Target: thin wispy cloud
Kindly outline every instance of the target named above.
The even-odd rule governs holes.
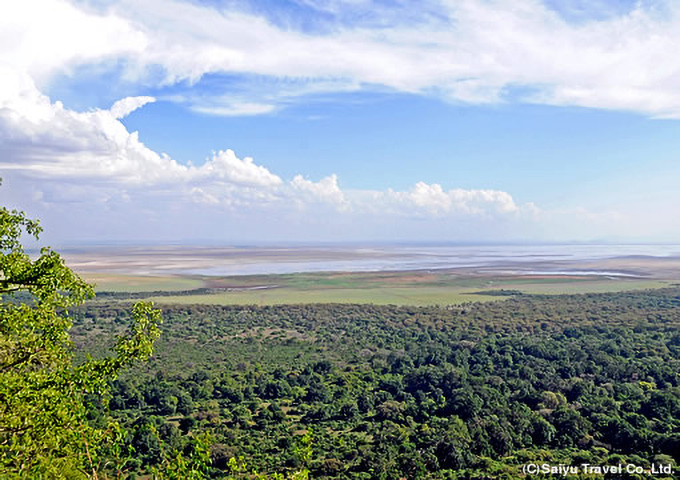
[[[205,74],[253,74],[272,77],[303,79],[312,92],[320,81],[327,87],[330,79],[340,88],[346,85],[381,86],[405,92],[437,95],[450,100],[475,103],[504,101],[504,91],[517,86],[531,87],[534,92],[521,100],[550,104],[633,110],[650,116],[680,117],[679,59],[672,53],[680,38],[680,12],[671,2],[661,11],[657,4],[639,3],[629,11],[586,23],[570,21],[554,9],[536,0],[520,0],[515,2],[470,0],[426,3],[439,17],[426,16],[412,25],[399,24],[392,28],[370,28],[340,24],[327,33],[314,33],[278,27],[270,19],[241,11],[220,9],[176,0],[116,1],[100,11],[84,10],[60,0],[28,0],[20,4],[6,3],[3,7],[3,30],[14,40],[3,42],[2,60],[41,79],[79,64],[122,60],[127,78],[144,78],[152,67],[160,67],[166,73],[158,80],[166,85],[182,81],[199,82]],[[345,8],[371,10],[371,2],[312,2],[316,8],[337,12]],[[242,108],[244,114],[252,114],[254,109]]]
[[[237,101],[235,102],[230,102],[221,102],[218,104],[213,103],[206,105],[194,105],[190,108],[194,111],[210,115],[223,116],[247,116],[267,114],[276,111],[277,107],[276,105],[260,103],[244,102]]]

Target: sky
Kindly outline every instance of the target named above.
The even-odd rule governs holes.
[[[56,244],[121,243],[433,242],[496,243],[535,242],[680,243],[680,56],[680,3],[669,0],[420,0],[26,0],[0,3],[0,202],[42,220],[44,241]]]

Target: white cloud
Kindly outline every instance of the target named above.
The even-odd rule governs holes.
[[[148,2],[124,2],[115,10],[118,15],[147,19],[145,34],[152,39],[138,57],[140,63],[163,65],[170,81],[187,78],[195,81],[207,73],[244,73],[283,78],[306,79],[308,88],[332,78],[336,84],[380,85],[402,91],[430,94],[434,91],[454,100],[476,103],[502,102],[505,89],[517,86],[528,86],[537,92],[528,100],[551,104],[632,110],[656,116],[680,116],[679,59],[672,53],[680,38],[680,13],[671,4],[664,18],[642,4],[629,13],[587,23],[572,24],[537,0],[519,0],[515,2],[470,0],[442,2],[438,13],[447,20],[424,20],[387,29],[339,26],[330,33],[313,34],[277,27],[260,17],[231,11],[217,11],[207,7],[173,1],[152,0]],[[342,8],[343,2],[334,2],[333,9]]]
[[[309,79],[299,78],[279,78],[261,77],[253,78],[249,76],[240,81],[230,82],[227,86],[221,87],[227,93],[219,94],[212,92],[208,94],[195,93],[201,89],[194,86],[184,86],[184,94],[167,96],[163,99],[188,105],[191,110],[209,115],[222,116],[247,116],[271,114],[310,95],[320,96],[328,93],[353,92],[360,90],[361,85],[343,80],[324,79],[314,78]]]
[[[407,215],[425,215],[433,217],[450,216],[485,216],[512,215],[520,212],[521,208],[516,204],[511,195],[506,192],[495,190],[472,190],[458,189],[444,190],[441,185],[418,182],[408,191],[398,191],[374,192],[372,198],[363,201],[373,206],[374,211],[387,211],[396,212]],[[531,204],[528,209],[536,208]]]
[[[273,211],[286,210],[288,204],[294,204],[298,209],[329,204],[344,215],[355,209],[359,214],[370,213],[378,206],[386,212],[411,215],[480,215],[513,213],[518,209],[510,195],[504,192],[485,190],[445,190],[438,184],[428,185],[420,181],[411,190],[403,192],[377,192],[380,201],[366,201],[366,193],[355,192],[349,197],[340,189],[337,176],[333,174],[315,182],[298,175],[286,182],[250,157],[238,158],[233,150],[217,151],[200,166],[184,165],[145,146],[140,140],[137,132],[131,132],[120,122],[120,118],[154,100],[150,97],[130,97],[117,101],[109,110],[73,111],[41,94],[27,76],[8,75],[3,77],[4,87],[0,99],[0,153],[4,159],[0,164],[0,170],[19,173],[44,182],[60,181],[70,193],[66,196],[55,188],[41,193],[41,202],[70,202],[87,198],[102,203],[119,200],[119,194],[124,191],[129,202],[130,195],[172,196],[170,190],[193,202],[236,208],[269,208]]]
[[[224,116],[248,116],[265,114],[274,112],[277,108],[276,105],[248,102],[238,102],[225,105],[210,105],[206,106],[198,105],[192,106],[191,109],[197,112],[204,113],[209,115]]]
[[[93,178],[139,184],[173,180],[186,173],[186,167],[145,147],[139,140],[137,132],[130,133],[117,118],[146,103],[148,99],[125,99],[116,103],[112,110],[98,110],[87,112],[76,112],[66,108],[59,102],[52,103],[49,98],[41,94],[26,75],[13,75],[11,71],[5,71],[2,77],[3,86],[10,85],[0,93],[0,150],[3,169],[30,171],[39,176]]]
[[[220,202],[218,198],[206,192],[202,188],[198,187],[194,187],[190,189],[189,193],[192,198],[193,202],[206,204],[213,205],[218,205]]]
[[[282,180],[277,176],[268,171],[265,167],[254,164],[253,159],[249,157],[242,159],[237,158],[235,154],[232,150],[218,151],[210,160],[200,167],[189,169],[190,176],[211,179],[218,179],[241,184],[268,187],[282,184]]]
[[[285,95],[290,98],[312,90],[320,92],[357,86],[340,80],[352,67],[351,54],[337,39],[329,38],[324,45],[313,47],[308,59],[303,47],[310,38],[305,34],[281,31],[264,21],[240,14],[218,14],[204,7],[174,2],[162,2],[168,8],[149,11],[144,22],[129,22],[113,11],[103,16],[79,10],[56,0],[47,0],[46,7],[63,26],[51,25],[50,33],[59,36],[58,28],[67,28],[74,39],[96,34],[81,25],[93,17],[102,39],[84,46],[73,43],[60,43],[70,52],[53,62],[50,57],[23,55],[5,56],[0,78],[0,170],[15,172],[46,185],[35,194],[42,204],[91,201],[104,204],[143,198],[169,199],[176,196],[205,205],[221,206],[232,209],[269,208],[280,211],[290,204],[302,209],[328,204],[345,215],[353,209],[369,213],[373,207],[363,202],[361,193],[349,197],[340,189],[337,176],[333,174],[315,182],[297,174],[289,183],[248,157],[241,159],[231,150],[220,150],[200,166],[184,165],[163,154],[151,150],[140,141],[138,133],[129,131],[119,120],[156,99],[149,96],[128,97],[115,102],[109,110],[74,111],[41,93],[33,79],[78,63],[94,61],[135,52],[136,58],[127,60],[142,67],[157,61],[167,68],[169,78],[196,78],[212,69],[228,68],[223,61],[215,61],[212,68],[202,64],[208,54],[224,59],[225,44],[233,43],[234,59],[241,58],[245,70],[250,69],[250,62],[263,62],[262,74],[276,64],[283,75],[290,67],[289,60],[277,50],[268,52],[272,45],[285,44],[293,56],[298,56],[300,72],[292,76],[318,73],[323,79],[284,82]],[[440,185],[427,186],[420,182],[411,192],[380,193],[385,209],[396,212],[408,207],[427,214],[484,213],[489,205],[498,210],[495,200],[481,199],[479,191],[443,191]],[[218,107],[204,106],[204,111],[217,114],[255,114],[270,111],[274,105],[233,101]],[[116,41],[108,37],[132,32],[139,43],[97,49],[98,44]],[[21,32],[28,45],[37,45],[40,32],[31,27]],[[14,12],[4,6],[6,15],[24,21],[28,11],[23,7]],[[179,37],[186,36],[187,43],[170,40],[169,24],[177,26]],[[360,34],[343,34],[357,48],[361,48]],[[336,58],[327,60],[328,49],[349,60],[348,67]],[[245,54],[255,44],[262,46],[261,58]],[[361,69],[370,72],[371,55],[362,60]],[[326,75],[324,69],[332,65],[338,75],[335,79]],[[325,65],[314,66],[323,56]],[[65,187],[61,189],[54,186],[55,180]],[[214,48],[203,48],[211,41]],[[152,2],[144,6],[161,6]]]
[[[340,208],[347,207],[347,201],[343,193],[339,187],[336,174],[333,174],[315,183],[302,177],[302,175],[295,176],[291,182],[292,187],[296,190],[322,201],[333,204]]]
[[[139,96],[135,97],[129,97],[116,101],[110,109],[111,114],[117,119],[121,119],[127,116],[134,111],[149,103],[155,102],[157,100],[153,97],[147,96]]]
[[[455,0],[424,3],[423,11],[436,11],[437,15],[424,15],[413,22],[397,22],[390,28],[338,24],[322,33],[310,33],[277,26],[257,15],[176,0],[114,1],[102,12],[88,11],[61,0],[26,0],[0,4],[0,57],[3,63],[28,74],[40,83],[75,66],[112,62],[124,67],[128,79],[146,77],[151,68],[161,67],[165,73],[161,81],[171,83],[186,80],[197,82],[207,73],[252,74],[271,78],[302,81],[299,93],[319,91],[317,84],[341,90],[362,85],[386,87],[406,92],[441,95],[452,100],[476,103],[502,102],[508,89],[517,86],[529,87],[535,92],[524,100],[550,104],[631,110],[659,117],[680,117],[680,58],[673,53],[680,40],[680,9],[672,2],[639,3],[632,11],[594,21],[573,23],[537,0]],[[286,85],[272,85],[268,101],[244,98],[230,105],[197,104],[194,108],[212,114],[227,115],[271,113],[276,98],[289,98]],[[346,8],[369,12],[373,6],[369,1],[344,2],[314,2],[319,8],[336,12]],[[402,7],[399,11],[409,18],[418,16]],[[654,6],[663,5],[663,15]]]
[[[401,194],[396,194],[411,203],[418,207],[424,208],[436,213],[449,211],[451,209],[452,199],[448,192],[444,192],[441,186],[437,184],[429,185],[419,181],[411,191]]]
[[[282,180],[264,167],[256,165],[251,158],[238,159],[232,150],[220,151],[199,167],[183,165],[167,156],[147,148],[140,140],[137,132],[129,132],[119,119],[153,100],[153,97],[130,97],[115,102],[111,109],[77,112],[66,108],[59,102],[52,103],[49,98],[39,92],[28,76],[15,74],[10,70],[0,71],[0,169],[29,172],[36,176],[56,178],[77,178],[136,185],[201,182],[205,183],[224,182],[249,186],[273,186],[281,184]]]
[[[112,14],[98,15],[62,0],[22,0],[0,2],[0,63],[31,75],[37,81],[44,81],[57,72],[67,72],[74,66],[127,57],[132,57],[146,49],[147,37],[128,19]]]

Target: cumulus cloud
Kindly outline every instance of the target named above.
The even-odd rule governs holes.
[[[418,182],[412,190],[403,194],[394,194],[418,207],[424,208],[436,212],[444,212],[451,210],[452,199],[448,192],[444,192],[441,186],[437,184],[429,185],[423,182]]]
[[[271,173],[264,167],[255,164],[252,158],[248,157],[241,159],[237,158],[235,154],[232,150],[220,151],[212,157],[212,159],[200,167],[189,169],[190,176],[197,177],[226,180],[230,182],[249,185],[264,186],[269,186],[280,185],[283,181],[276,175]]]
[[[364,197],[362,203],[375,211],[388,211],[405,215],[412,215],[436,217],[449,216],[504,216],[518,214],[524,207],[528,213],[537,207],[530,204],[525,207],[518,206],[510,194],[506,192],[495,190],[476,190],[454,189],[446,190],[439,184],[428,184],[424,182],[417,182],[410,190],[401,191],[388,190],[384,192],[373,192],[372,196],[368,198]]]
[[[39,176],[63,177],[98,178],[129,183],[150,183],[176,179],[187,171],[186,167],[145,147],[139,140],[137,132],[131,132],[117,119],[150,100],[142,98],[124,99],[116,103],[111,110],[97,110],[86,112],[77,112],[66,108],[59,102],[52,103],[48,97],[40,93],[28,76],[6,71],[2,82],[12,88],[1,89],[0,98],[0,150],[3,169],[30,171]]]
[[[240,185],[273,186],[281,184],[282,180],[262,166],[256,165],[251,158],[239,159],[232,150],[220,151],[199,167],[180,164],[166,155],[158,153],[146,147],[140,140],[137,132],[131,132],[118,120],[155,99],[151,97],[130,97],[115,102],[111,109],[77,112],[66,108],[59,102],[52,103],[48,97],[40,93],[29,77],[6,71],[2,78],[0,87],[0,139],[1,169],[30,172],[34,175],[44,177],[79,178],[138,185],[203,182],[227,182]]]
[[[129,132],[119,119],[155,100],[151,97],[128,97],[115,102],[110,109],[76,112],[42,94],[27,75],[11,75],[9,71],[2,79],[4,89],[0,90],[0,153],[4,160],[0,161],[0,170],[19,173],[44,182],[59,181],[62,188],[49,187],[39,192],[40,203],[87,202],[111,203],[144,199],[144,203],[151,204],[150,195],[166,202],[168,197],[195,203],[237,209],[269,209],[280,212],[295,204],[297,210],[327,205],[340,214],[372,215],[376,213],[439,217],[448,215],[479,216],[516,213],[519,208],[508,193],[494,190],[444,190],[441,185],[419,182],[410,190],[398,192],[390,190],[381,192],[343,191],[335,174],[313,181],[299,174],[286,181],[249,157],[240,158],[230,149],[217,151],[201,165],[184,165],[166,155],[155,152],[142,143],[137,132]]]
[[[403,192],[379,192],[380,202],[364,202],[365,195],[355,192],[349,197],[341,190],[336,174],[314,181],[297,174],[288,183],[249,157],[240,158],[231,150],[219,150],[199,166],[181,164],[168,156],[151,150],[142,143],[137,132],[129,132],[119,119],[155,99],[148,97],[130,97],[117,101],[110,109],[79,112],[71,110],[41,94],[27,76],[8,76],[2,77],[5,87],[0,98],[0,152],[5,160],[0,163],[0,170],[19,172],[37,178],[72,183],[68,199],[55,190],[41,200],[70,201],[73,195],[108,202],[117,190],[145,189],[145,196],[155,189],[162,197],[170,187],[194,203],[240,207],[284,205],[292,200],[300,209],[315,204],[331,205],[341,212],[369,212],[379,203],[386,211],[437,215],[462,214],[512,213],[518,209],[509,194],[497,191],[456,189],[446,191],[438,184],[417,183],[411,190]],[[83,180],[109,186],[98,190],[97,196],[92,194],[93,187],[82,188],[74,184]]]
[[[170,188],[189,201],[209,205],[221,205],[233,208],[283,208],[291,202],[299,209],[317,205],[331,206],[339,212],[369,213],[379,204],[385,212],[436,216],[452,214],[479,215],[514,212],[518,209],[510,195],[504,192],[482,190],[444,190],[441,185],[419,182],[411,190],[402,192],[377,192],[380,201],[365,201],[365,193],[355,192],[348,196],[340,188],[337,176],[333,174],[316,181],[297,175],[287,182],[249,157],[240,158],[230,149],[217,151],[201,165],[184,165],[164,154],[157,153],[142,143],[137,132],[129,132],[120,119],[156,99],[152,97],[128,97],[115,102],[110,109],[79,112],[66,108],[40,92],[29,76],[8,70],[0,77],[4,88],[0,89],[0,145],[0,170],[16,172],[45,181],[60,180],[69,192],[67,196],[56,189],[48,189],[40,193],[42,202],[68,202],[90,199],[104,203],[120,200],[123,191],[127,200],[142,188],[146,197],[156,191],[159,198],[165,196]],[[87,186],[77,185],[87,181]]]
[[[296,190],[319,200],[341,207],[347,206],[347,201],[338,184],[337,176],[334,174],[324,178],[317,182],[313,182],[302,177],[302,175],[296,175],[291,182],[292,187]]]

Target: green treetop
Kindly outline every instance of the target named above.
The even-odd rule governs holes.
[[[0,478],[97,478],[100,471],[116,469],[110,462],[105,465],[103,458],[115,457],[120,430],[111,421],[106,428],[98,429],[88,424],[86,417],[85,396],[89,394],[105,394],[109,383],[125,367],[138,360],[145,360],[152,354],[154,341],[160,336],[161,311],[153,309],[151,304],[139,303],[133,307],[131,325],[127,333],[118,337],[114,355],[96,361],[88,356],[87,361],[77,364],[73,363],[73,346],[68,333],[72,325],[67,310],[94,296],[93,288],[67,267],[60,255],[49,248],[43,248],[34,260],[24,251],[20,236],[27,234],[38,239],[41,229],[38,222],[27,218],[24,213],[0,207]]]

